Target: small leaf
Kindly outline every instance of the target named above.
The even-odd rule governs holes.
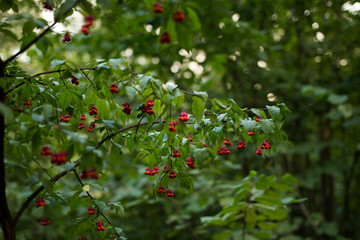
[[[50,64],[51,64],[51,68],[54,68],[65,63],[65,60],[52,60]]]
[[[256,126],[256,121],[252,120],[241,120],[241,123],[247,131],[254,129]]]
[[[195,118],[196,122],[200,123],[202,119],[205,110],[205,106],[203,101],[198,97],[193,96],[192,112]]]
[[[273,119],[264,119],[260,121],[260,125],[262,130],[263,130],[265,134],[269,134],[274,133],[274,128],[275,126],[273,121],[271,120]]]
[[[197,91],[193,90],[195,91],[193,91],[195,95],[200,96],[204,101],[205,103],[207,101],[208,97],[208,96],[207,92]]]
[[[127,86],[125,87],[126,93],[128,96],[130,101],[132,101],[135,96],[136,92],[136,89],[134,87],[130,86]]]
[[[338,105],[343,103],[347,101],[348,97],[347,95],[340,95],[334,94],[330,94],[327,99],[329,102],[335,105]]]

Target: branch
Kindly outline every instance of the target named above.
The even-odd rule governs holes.
[[[86,192],[88,196],[91,200],[95,206],[95,207],[99,209],[99,213],[107,222],[112,228],[117,236],[120,237],[120,236],[117,232],[115,228],[111,223],[109,219],[103,214],[100,208],[96,203],[95,200],[91,194],[87,191]],[[82,181],[78,175],[75,169],[73,169],[73,171],[78,181],[81,185],[83,187],[84,185]]]
[[[21,207],[17,213],[14,218],[14,222],[15,226],[16,224],[26,208],[28,207],[31,202],[41,191],[45,189],[44,186],[41,186],[24,201]],[[119,130],[113,133],[108,135],[100,141],[95,145],[95,149],[99,148],[102,144],[111,138],[122,132],[129,130],[129,129],[145,125],[149,124],[147,123],[149,122],[145,122],[143,123],[130,125]],[[80,166],[80,162],[76,162],[75,166],[71,169],[67,170],[65,170],[57,175],[50,179],[50,181],[54,184],[61,178],[68,174],[68,173],[72,171],[79,166]],[[164,122],[166,121],[156,121],[155,124],[159,124]]]
[[[49,26],[41,33],[25,46],[22,48],[16,53],[12,56],[3,62],[4,67],[5,66],[10,62],[14,60],[16,58],[21,54],[24,52],[34,44],[48,32],[52,29],[51,28],[57,23],[56,21],[51,25]]]
[[[55,73],[61,73],[59,72],[69,71],[65,69],[58,69],[60,70],[56,70],[48,71],[36,74],[26,79],[26,81],[28,81],[35,77],[37,77],[43,75]],[[13,87],[4,94],[7,95],[16,89],[26,83],[25,82],[25,81],[22,82]],[[89,71],[93,71],[97,69],[95,68],[78,68],[78,70],[82,71],[86,70]]]
[[[28,207],[31,202],[41,191],[45,189],[45,187],[43,186],[41,186],[25,200],[21,207],[15,216],[13,222],[15,226],[16,224],[26,208]],[[50,181],[54,184],[61,178],[68,174],[68,173],[72,171],[72,169],[68,169],[70,170],[65,170],[57,175],[50,179]],[[78,161],[73,168],[73,169],[79,166],[80,164]]]

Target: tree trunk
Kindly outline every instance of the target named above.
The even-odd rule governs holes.
[[[13,220],[10,212],[8,207],[6,195],[5,169],[4,156],[4,147],[5,125],[5,117],[0,113],[0,222],[2,227],[4,238],[6,240],[16,240],[15,229],[15,225],[13,224]],[[4,67],[5,67],[2,63],[0,58],[0,81],[4,81],[3,76],[4,78]],[[4,101],[4,89],[0,87],[0,102],[3,103]]]

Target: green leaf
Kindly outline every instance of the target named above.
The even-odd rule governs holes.
[[[193,152],[193,157],[196,162],[202,162],[207,160],[209,156],[207,148],[196,148]]]
[[[118,68],[121,64],[122,63],[122,59],[120,58],[116,58],[118,59],[109,59],[109,63],[112,68],[117,69],[118,69]]]
[[[194,116],[197,123],[200,123],[202,119],[205,110],[205,106],[203,101],[198,97],[195,96],[191,99],[193,99],[192,109],[192,113]]]
[[[289,173],[285,173],[287,174],[283,175],[282,179],[281,179],[283,183],[290,185],[296,185],[298,184],[298,180],[293,176]]]
[[[126,93],[128,96],[130,101],[132,101],[136,94],[136,89],[134,87],[130,86],[127,86],[125,87]]]
[[[274,133],[274,128],[275,126],[273,121],[271,120],[273,119],[262,119],[260,122],[261,129],[263,130],[265,134],[269,134]]]
[[[59,108],[62,108],[60,109],[65,110],[69,105],[73,98],[73,95],[71,91],[67,90],[64,91],[59,94]]]
[[[232,231],[226,230],[228,231],[225,231],[218,233],[214,235],[213,235],[212,239],[215,240],[222,240],[230,238],[232,234]]]
[[[44,120],[44,116],[34,113],[32,113],[32,117],[34,121],[38,122],[42,122]]]
[[[208,98],[208,96],[207,92],[199,91],[194,91],[196,90],[193,91],[195,95],[200,96],[204,101],[205,104]]]
[[[280,112],[280,108],[275,106],[268,106],[267,104],[266,108],[267,108],[270,115],[274,121],[276,121]]]
[[[75,6],[78,1],[74,0],[66,0],[60,7],[55,9],[54,13],[54,17],[55,21],[60,21],[58,20],[64,19],[73,12],[69,10],[71,10]]]
[[[106,127],[107,128],[110,130],[112,130],[114,128],[115,122],[116,121],[110,120],[102,120],[102,121]]]
[[[247,131],[254,129],[256,126],[256,121],[252,120],[241,120],[241,123]]]
[[[329,95],[327,99],[329,102],[335,105],[338,105],[343,103],[347,101],[348,97],[347,95],[341,95],[333,94],[333,93]]]
[[[263,222],[258,222],[257,225],[262,229],[268,230],[271,229],[276,229],[278,225],[276,223],[261,221]]]
[[[201,29],[201,22],[196,12],[191,8],[186,8],[187,16],[191,23],[191,26],[194,31],[197,31]]]
[[[50,64],[52,69],[53,68],[54,68],[65,63],[65,60],[52,60]]]

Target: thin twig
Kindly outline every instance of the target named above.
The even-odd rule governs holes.
[[[85,72],[81,69],[80,70],[86,78],[87,78],[94,88],[95,88],[94,84],[93,83]]]
[[[300,204],[300,208],[304,214],[307,220],[314,231],[315,233],[317,232],[317,228],[314,222],[310,213],[304,203],[305,202],[301,202]],[[296,184],[295,189],[295,190],[297,194],[301,199],[302,197],[302,196],[298,186]]]
[[[60,69],[56,70],[48,71],[36,74],[28,78],[27,78],[22,82],[13,87],[4,94],[7,95],[19,87],[26,83],[26,81],[28,81],[35,77],[37,77],[43,75],[55,73],[60,73],[65,71],[69,71],[66,69]],[[98,68],[78,68],[78,70],[82,71],[86,70],[89,71],[93,71],[97,69]]]
[[[18,56],[24,52],[34,44],[48,32],[52,29],[51,28],[58,22],[55,21],[54,23],[49,26],[42,32],[30,42],[22,48],[16,53],[3,62],[4,67],[5,66],[10,62],[17,58]]]
[[[96,203],[95,200],[91,194],[87,191],[86,192],[88,196],[91,200],[95,206],[95,207],[99,209],[99,211],[98,209],[100,215],[105,219],[112,228],[117,236],[120,237],[120,236],[117,232],[115,228],[111,223],[109,219],[103,214],[100,208]],[[84,186],[84,185],[82,181],[78,175],[75,169],[73,169],[73,171],[78,181],[81,185],[83,188]]]

